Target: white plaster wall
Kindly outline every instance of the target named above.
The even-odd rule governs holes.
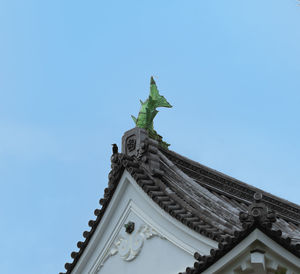
[[[195,232],[173,218],[152,201],[136,183],[129,173],[125,171],[121,179],[117,189],[103,218],[92,238],[72,273],[79,274],[93,274],[98,273],[102,274],[117,273],[122,274],[156,273],[169,274],[184,271],[187,266],[192,266],[194,262],[193,254],[197,251],[201,254],[209,254],[210,248],[217,248],[217,243]],[[130,221],[135,222],[135,229],[131,237],[138,231],[139,227],[144,226],[150,227],[158,235],[153,235],[148,239],[144,239],[142,248],[137,256],[131,261],[124,261],[120,256],[121,252],[117,251],[115,255],[110,256],[119,237],[129,238],[131,236],[125,232],[124,224]]]

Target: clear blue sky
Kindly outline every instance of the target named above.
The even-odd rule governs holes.
[[[300,8],[297,0],[209,1],[77,1],[71,0],[32,1],[0,0],[0,173],[1,195],[0,204],[1,234],[0,264],[1,272],[7,274],[50,274],[64,271],[64,263],[71,260],[70,255],[86,229],[106,185],[110,165],[111,143],[121,144],[122,133],[135,126],[129,115],[138,115],[139,100],[148,97],[149,78],[153,74],[161,92],[174,107],[160,111],[155,121],[155,128],[171,145],[171,149],[192,159],[267,191],[299,204],[300,124]]]

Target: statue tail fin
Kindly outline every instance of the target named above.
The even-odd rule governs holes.
[[[131,116],[135,124],[137,124],[137,118],[135,118],[132,114]]]

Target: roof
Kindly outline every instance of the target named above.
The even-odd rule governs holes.
[[[262,201],[268,209],[273,210],[276,214],[277,220],[273,225],[273,230],[281,230],[281,238],[289,238],[292,245],[300,244],[300,206],[272,195],[184,157],[172,151],[161,148],[157,141],[149,138],[144,129],[134,128],[123,135],[122,142],[122,153],[118,153],[115,149],[111,158],[112,169],[109,175],[108,187],[104,191],[104,197],[99,201],[103,208],[95,210],[96,219],[89,221],[90,230],[83,233],[85,240],[76,244],[79,250],[70,254],[74,261],[65,264],[66,274],[71,273],[94,233],[111,199],[125,169],[127,170],[149,197],[165,211],[188,227],[205,236],[222,243],[226,239],[234,237],[238,231],[244,231],[239,216],[241,212],[247,211],[248,207],[253,201],[253,195],[257,192],[262,193]]]
[[[195,262],[193,267],[187,267],[185,272],[180,274],[197,274],[201,273],[206,270],[238,245],[242,241],[252,232],[256,229],[258,229],[273,240],[282,246],[297,257],[300,258],[300,243],[293,243],[289,237],[283,237],[281,229],[274,229],[273,226],[277,220],[276,215],[274,211],[268,209],[265,204],[261,201],[262,195],[257,192],[254,196],[255,201],[250,205],[247,212],[240,212],[239,218],[242,225],[242,230],[238,231],[235,231],[233,237],[229,236],[223,239],[224,240],[218,244],[218,249],[212,249],[210,252],[211,255],[203,256],[196,252],[194,256],[197,261]]]

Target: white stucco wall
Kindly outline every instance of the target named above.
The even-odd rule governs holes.
[[[129,173],[125,171],[102,220],[88,245],[72,273],[79,274],[96,274],[94,273],[107,274],[115,273],[124,274],[154,273],[161,274],[175,274],[179,272],[184,271],[187,266],[192,266],[195,260],[192,255],[197,251],[201,254],[209,254],[210,248],[217,248],[217,243],[195,232],[173,218],[152,201],[136,183]],[[124,225],[130,221],[135,222],[135,229],[132,234],[125,233]]]

